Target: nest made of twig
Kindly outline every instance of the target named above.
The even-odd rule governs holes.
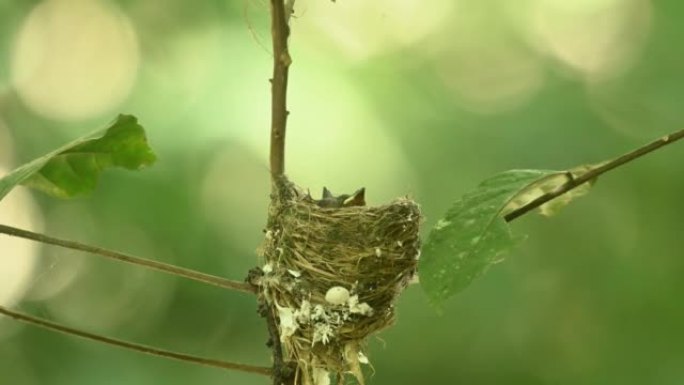
[[[327,208],[319,207],[311,197],[286,179],[281,177],[276,183],[270,208],[265,240],[260,253],[265,258],[262,276],[260,280],[261,298],[271,309],[277,320],[281,339],[287,359],[297,362],[299,379],[296,383],[315,385],[324,383],[329,372],[341,374],[351,372],[363,384],[359,363],[368,363],[362,351],[366,337],[390,325],[394,319],[394,301],[412,278],[415,272],[420,246],[418,234],[421,217],[419,206],[409,198],[399,198],[388,204],[374,207],[357,207]]]

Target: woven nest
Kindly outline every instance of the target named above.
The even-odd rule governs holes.
[[[261,300],[269,307],[276,321],[286,360],[297,363],[295,384],[320,385],[329,383],[329,374],[335,374],[339,383],[345,373],[351,373],[363,384],[360,364],[369,362],[362,351],[368,336],[392,324],[394,320],[394,302],[398,295],[407,285],[415,273],[420,244],[418,234],[421,217],[418,205],[410,199],[400,198],[386,205],[371,207],[321,208],[312,198],[283,177],[277,181],[270,208],[265,240],[260,251],[265,260],[259,284]]]

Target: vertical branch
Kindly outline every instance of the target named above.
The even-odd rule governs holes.
[[[272,17],[271,28],[273,44],[273,58],[274,62],[273,75],[271,80],[272,96],[271,128],[270,166],[273,179],[284,174],[284,162],[287,115],[287,95],[288,73],[289,67],[292,61],[289,54],[288,45],[289,29],[288,22],[291,10],[292,2],[288,3],[287,12],[284,0],[270,0]]]
[[[288,23],[293,10],[294,0],[270,0],[271,8],[271,29],[273,45],[273,75],[270,81],[272,94],[271,105],[271,132],[270,161],[271,177],[274,182],[284,175],[285,163],[285,140],[288,111],[287,106],[287,92],[289,67],[292,61],[289,53],[288,40],[290,31]],[[289,385],[295,383],[293,371],[286,369],[290,367],[284,360],[282,347],[280,343],[277,322],[271,310],[263,302],[260,307],[262,315],[266,320],[270,336],[270,346],[273,351],[273,368],[272,373],[274,385]],[[276,193],[277,185],[273,183],[273,192]]]

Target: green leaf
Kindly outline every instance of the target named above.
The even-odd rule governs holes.
[[[20,184],[40,190],[54,196],[65,198],[89,192],[95,188],[99,175],[105,168],[118,167],[133,170],[150,165],[157,159],[148,145],[144,131],[135,117],[128,115],[121,115],[99,136],[88,135],[21,166],[0,179],[0,201],[15,187]]]
[[[516,245],[521,238],[512,236],[508,225],[503,217],[502,212],[513,199],[532,185],[563,175],[565,172],[537,170],[510,170],[483,181],[476,189],[466,194],[449,209],[444,218],[440,219],[431,231],[423,247],[419,263],[420,283],[434,304],[438,304],[467,287],[473,280],[484,273],[488,267],[502,260],[502,255]]]

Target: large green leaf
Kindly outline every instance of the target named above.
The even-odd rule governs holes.
[[[135,117],[128,115],[119,115],[117,119],[105,130],[104,134],[86,136],[19,167],[0,179],[0,201],[15,187],[20,184],[28,186],[58,197],[70,197],[92,191],[96,185],[99,175],[104,168],[119,167],[134,170],[153,164],[156,158],[149,146],[143,128],[137,122]]]
[[[510,170],[497,175],[484,181],[474,190],[468,193],[452,205],[444,218],[440,219],[431,231],[423,247],[419,263],[420,283],[434,304],[438,304],[467,287],[475,278],[483,274],[488,267],[502,260],[502,254],[511,249],[520,238],[513,236],[502,214],[512,200],[531,186],[562,176],[566,172],[535,170]]]

